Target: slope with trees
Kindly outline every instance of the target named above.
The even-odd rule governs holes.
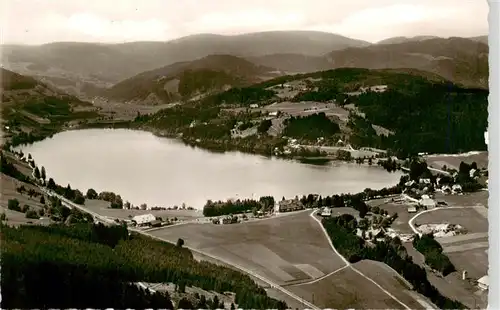
[[[173,309],[169,296],[165,294],[144,292],[136,287],[135,283],[142,281],[156,283],[162,282],[188,286],[194,286],[223,293],[229,291],[236,292],[236,302],[240,308],[248,308],[286,309],[286,304],[271,298],[249,277],[231,269],[206,262],[197,262],[189,250],[180,246],[154,240],[134,233],[130,234],[124,226],[105,226],[101,224],[73,224],[75,225],[23,226],[16,228],[2,226],[1,232],[2,238],[2,308],[95,308],[114,307],[160,308]]]
[[[5,136],[4,145],[17,145],[32,142],[43,139],[56,133],[64,129],[67,124],[72,123],[85,122],[96,117],[97,114],[91,104],[82,101],[74,97],[55,90],[50,87],[31,78],[6,70],[2,68],[0,72],[1,77],[2,109],[2,122],[6,129]]]

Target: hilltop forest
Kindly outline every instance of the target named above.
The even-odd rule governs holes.
[[[168,294],[147,292],[138,288],[136,283],[141,281],[155,283],[175,283],[180,287],[193,286],[222,293],[227,291],[236,293],[235,301],[241,309],[287,309],[286,303],[268,297],[264,289],[256,285],[250,277],[231,269],[206,262],[197,262],[190,251],[182,246],[154,240],[134,233],[130,234],[124,226],[106,226],[99,224],[78,223],[71,226],[56,224],[47,227],[41,226],[23,226],[16,228],[1,225],[2,253],[2,297],[1,304],[2,308],[150,308],[174,309]],[[208,308],[207,303],[193,306]]]
[[[248,87],[236,88],[193,102],[160,111],[155,114],[136,118],[133,127],[156,129],[174,135],[182,135],[184,139],[205,139],[223,145],[238,143],[258,145],[268,143],[267,150],[273,149],[280,143],[262,134],[258,140],[248,137],[237,142],[231,140],[229,132],[237,120],[246,122],[260,116],[246,111],[236,114],[227,112],[227,108],[247,108],[252,104],[266,105],[280,100],[272,88],[293,81],[300,81],[310,78],[315,80],[306,91],[301,91],[296,97],[302,99],[308,98],[323,102],[335,102],[340,106],[351,104],[355,106],[357,113],[351,113],[349,117],[349,141],[352,145],[360,147],[366,146],[386,149],[397,155],[404,157],[420,152],[443,153],[453,153],[486,149],[483,134],[487,127],[488,90],[461,87],[436,76],[412,71],[407,73],[402,70],[374,70],[350,68],[346,68],[306,74],[281,77]],[[284,134],[313,139],[323,135],[327,138],[332,137],[339,133],[338,125],[326,120],[323,114],[305,119],[291,118],[287,120]],[[353,92],[365,86],[388,85],[388,90],[384,92],[367,91],[355,96],[347,96],[347,92]],[[372,125],[382,126],[394,133],[387,136],[377,135]],[[204,123],[203,130],[192,130],[192,122]]]

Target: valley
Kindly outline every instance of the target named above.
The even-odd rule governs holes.
[[[394,37],[374,43],[320,31],[270,31],[238,35],[197,34],[164,42],[93,43],[61,42],[30,46],[2,44],[1,91],[2,95],[1,210],[2,260],[2,288],[7,288],[8,298],[2,299],[2,308],[79,307],[102,307],[102,301],[119,308],[288,309],[292,308],[377,309],[471,309],[486,307],[488,290],[480,280],[488,276],[488,147],[483,135],[488,127],[488,37]]]

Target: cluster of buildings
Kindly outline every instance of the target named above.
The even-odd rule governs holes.
[[[125,224],[132,225],[140,227],[148,227],[146,226],[154,227],[158,227],[162,225],[162,221],[158,219],[152,214],[144,214],[140,215],[137,215],[128,220],[125,220]]]
[[[275,207],[275,211],[280,212],[290,212],[295,211],[302,210],[306,207],[301,203],[299,199],[286,199],[288,200],[283,200],[279,201]]]

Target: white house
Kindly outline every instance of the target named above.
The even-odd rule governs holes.
[[[270,116],[277,116],[278,115],[278,111],[272,111],[274,112],[270,112],[269,115]]]
[[[489,277],[490,276],[486,275],[477,280],[477,284],[480,289],[484,290],[488,290],[489,286]]]
[[[458,193],[462,192],[462,188],[461,185],[457,184],[456,184],[452,186],[452,191]]]
[[[327,207],[326,207],[322,209],[321,216],[324,217],[330,217],[332,213],[331,209]]]
[[[132,220],[136,222],[139,226],[151,223],[155,221],[156,219],[156,217],[152,214],[141,214],[143,215],[138,215],[133,217]]]
[[[427,196],[427,197],[420,200],[419,203],[421,205],[427,208],[432,208],[436,207],[436,202],[432,199]]]
[[[410,213],[416,213],[417,211],[417,210],[416,206],[408,206],[407,210],[409,214]]]
[[[475,175],[477,170],[475,169],[471,169],[469,172],[469,174],[470,178],[474,178]]]
[[[260,106],[257,104],[250,104],[250,108],[257,108]]]

